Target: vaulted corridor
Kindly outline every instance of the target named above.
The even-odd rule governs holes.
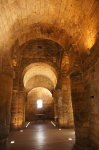
[[[46,149],[69,150],[72,146],[72,142],[74,143],[74,148],[81,150],[99,150],[99,0],[26,0],[0,0],[0,150],[8,150],[7,144],[8,136],[15,138],[15,144],[9,145],[11,150],[34,149],[40,150],[40,148],[46,150]],[[54,120],[62,130],[59,130],[44,122],[40,124],[35,122],[35,118],[41,115],[47,120]],[[68,141],[66,138],[68,138],[66,132],[71,128],[75,128],[75,141]],[[24,132],[20,132],[25,122],[31,122],[28,128],[24,128]]]
[[[11,131],[9,136],[8,143],[9,146],[9,150],[72,150],[75,140],[75,134],[74,129],[61,129],[60,131],[60,128],[56,126],[53,126],[50,121],[46,121],[42,122],[43,121],[40,121],[36,122],[31,122],[26,129],[25,125],[23,129],[24,130]],[[11,144],[11,141],[13,141],[16,143]]]

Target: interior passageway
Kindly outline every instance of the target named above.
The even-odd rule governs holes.
[[[64,129],[58,130],[61,129],[57,126],[53,126],[50,121],[44,121],[40,120],[36,122],[30,122],[30,123],[27,128],[24,126],[23,130],[11,131],[9,135],[8,143],[9,147],[9,150],[71,150],[74,144],[75,138],[75,134],[74,129]],[[12,141],[16,142],[13,144],[9,143]],[[27,122],[26,126],[28,124]]]
[[[71,135],[71,130],[67,130],[74,127],[75,131],[75,145],[73,150],[99,150],[99,0],[25,0],[0,0],[0,150],[9,150],[6,144],[9,136],[11,140],[15,140],[15,144],[9,145],[11,150],[36,150],[45,150],[49,149],[53,150],[70,150],[73,146],[72,141],[67,140],[68,136]],[[44,116],[46,120],[52,120],[57,121],[58,127],[53,127],[50,123],[43,121],[45,122],[35,122],[35,116],[40,116],[40,114]],[[31,122],[28,128],[24,128],[24,132],[20,132],[25,122],[29,122]],[[38,108],[37,105],[38,100],[42,100],[42,108]],[[58,130],[59,126],[63,130]]]

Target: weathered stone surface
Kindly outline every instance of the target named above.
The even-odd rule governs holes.
[[[7,138],[9,133],[10,125],[10,111],[11,107],[12,93],[12,89],[13,81],[12,77],[6,74],[0,74],[0,98],[1,96],[0,105],[0,149],[3,150],[6,148]]]
[[[14,129],[18,129],[22,128],[22,126],[24,122],[24,114],[25,100],[25,93],[21,91],[16,90],[14,91],[13,89],[13,95],[11,105],[11,129],[13,130]]]
[[[27,99],[27,106],[28,104],[28,99],[22,95],[27,95],[30,90],[35,87],[45,87],[51,91],[54,98],[54,102],[49,103],[50,100],[46,99],[45,101],[46,105],[46,112],[50,107],[52,114],[46,114],[49,116],[59,116],[59,123],[61,126],[68,127],[73,125],[73,117],[72,112],[74,115],[74,121],[76,133],[76,143],[84,148],[89,145],[94,149],[98,150],[99,148],[99,102],[99,33],[99,4],[98,0],[85,0],[81,1],[73,0],[69,1],[63,0],[62,1],[58,0],[49,1],[43,0],[36,1],[30,0],[1,0],[0,3],[0,74],[0,97],[1,95],[0,108],[1,109],[0,116],[1,124],[4,125],[5,121],[10,123],[17,127],[24,122],[25,115],[31,120],[32,116],[29,111],[31,110],[30,105],[25,114],[25,103]],[[53,85],[53,74],[51,77],[43,78],[40,72],[39,76],[31,76],[26,87],[23,81],[24,75],[22,73],[25,68],[32,63],[44,63],[50,66],[55,69],[57,81]],[[34,110],[36,107],[35,102],[36,98],[32,104]],[[12,89],[18,91],[12,95],[11,93]],[[11,107],[11,121],[9,120],[10,116],[10,105]],[[0,147],[3,150],[5,150],[5,147]],[[12,77],[14,78],[12,87]],[[67,79],[70,75],[71,80]],[[41,72],[45,71],[42,68]],[[5,108],[8,108],[6,113]],[[56,93],[54,96],[54,89]],[[20,93],[22,90],[24,94]],[[13,98],[11,103],[11,97]],[[34,113],[34,111],[30,112]]]
[[[47,119],[54,119],[54,103],[53,98],[51,93],[48,89],[41,87],[37,87],[39,88],[35,88],[29,92],[26,103],[26,108],[25,110],[26,114],[25,112],[26,116],[26,121],[31,121],[36,119],[35,113],[36,114],[45,114],[44,118]],[[42,100],[43,103],[42,108],[37,108],[37,100]]]

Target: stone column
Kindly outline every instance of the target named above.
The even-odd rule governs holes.
[[[17,129],[21,129],[24,121],[24,114],[25,100],[25,92],[23,91],[13,90],[13,96],[11,106],[11,128],[12,130]]]
[[[25,100],[25,92],[23,91],[19,91],[18,96],[18,121],[17,119],[18,123],[17,121],[17,127],[18,129],[22,128],[22,127],[24,120],[24,114]]]
[[[55,93],[56,103],[57,108],[58,122],[60,127],[63,127],[64,126],[63,117],[63,113],[62,100],[62,90],[61,89],[57,89],[56,91],[55,89],[54,95]]]
[[[57,101],[57,100],[54,96],[53,101],[54,99],[54,119],[57,124],[58,122],[58,112],[57,107],[58,109],[57,104],[58,106]]]
[[[25,97],[23,105],[23,123],[25,123],[25,115],[26,103],[26,94]]]
[[[67,128],[74,127],[73,111],[72,105],[71,94],[71,90],[70,79],[69,75],[68,77],[64,77],[63,75],[62,82],[62,89],[63,101],[62,99],[63,103],[63,117],[64,127],[69,127]]]
[[[0,54],[0,150],[6,150],[7,148],[7,140],[10,127],[10,112],[11,106],[12,94],[13,78],[13,68],[11,66],[10,59],[9,59],[7,54],[3,55]]]
[[[72,100],[73,108],[74,120],[75,130],[76,142],[75,147],[77,147],[83,150],[88,149],[89,145],[89,123],[88,110],[87,101],[85,97],[84,85],[83,82],[82,78],[82,74],[78,73],[77,73],[70,75],[71,81],[71,90]]]
[[[13,90],[12,98],[11,107],[11,130],[16,129],[17,129],[17,119],[18,105],[18,90]]]

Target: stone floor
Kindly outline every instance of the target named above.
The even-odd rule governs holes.
[[[36,122],[29,122],[31,123],[27,126],[29,127],[25,127],[21,130],[13,131],[10,132],[8,140],[8,149],[11,150],[72,150],[73,146],[75,142],[75,134],[74,129],[61,129],[57,126],[52,126],[54,125],[50,122],[52,121],[42,121],[40,120]],[[12,143],[11,145],[11,141],[13,141],[16,143]]]

